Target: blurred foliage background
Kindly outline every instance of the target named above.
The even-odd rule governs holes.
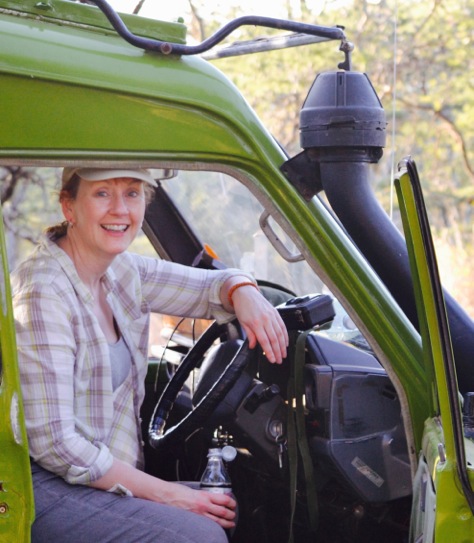
[[[189,42],[200,42],[234,17],[253,14],[296,20],[329,26],[344,25],[347,37],[354,44],[353,69],[368,73],[387,113],[387,144],[383,158],[373,171],[373,182],[382,205],[398,224],[398,216],[392,181],[399,160],[408,155],[415,159],[421,176],[444,285],[474,317],[474,288],[471,280],[474,252],[473,203],[474,199],[474,65],[472,44],[474,36],[474,0],[294,0],[273,0],[269,2],[182,0],[173,6],[189,29]],[[343,57],[334,41],[282,50],[211,61],[235,83],[270,131],[291,156],[299,152],[299,112],[316,74],[326,70],[335,70]],[[35,239],[28,221],[35,220],[40,208],[48,215],[52,199],[39,178],[30,170],[3,169],[0,173],[5,218],[13,250],[20,252]],[[165,19],[169,17],[169,6],[155,0],[109,0],[119,10]],[[225,43],[275,35],[275,31],[253,27],[242,27],[228,37]],[[23,191],[22,184],[24,180],[37,186],[36,193]]]
[[[387,114],[387,143],[383,159],[374,169],[373,183],[384,208],[398,222],[397,210],[392,181],[399,160],[408,155],[415,159],[421,176],[444,285],[474,317],[474,288],[472,278],[474,255],[474,232],[473,213],[474,189],[474,0],[273,0],[269,2],[212,2],[208,0],[189,0],[182,17],[195,41],[200,42],[233,17],[251,14],[291,19],[328,26],[341,25],[355,47],[352,57],[354,70],[368,73]],[[269,130],[292,156],[299,151],[299,112],[316,74],[322,71],[336,69],[343,56],[333,42],[213,61],[237,85]],[[243,27],[227,39],[232,41],[253,39],[277,33],[266,29]]]

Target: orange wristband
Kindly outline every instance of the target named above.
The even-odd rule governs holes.
[[[232,297],[235,291],[239,288],[245,286],[252,286],[258,290],[258,286],[253,282],[249,281],[244,281],[246,282],[241,282],[236,284],[231,287],[228,291],[227,298],[228,296],[228,301],[231,307],[235,307],[233,305]]]

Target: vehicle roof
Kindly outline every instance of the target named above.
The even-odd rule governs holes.
[[[63,25],[77,25],[92,31],[102,32],[109,31],[116,34],[111,24],[101,11],[96,6],[75,3],[67,0],[49,0],[45,1],[31,0],[0,0],[0,10],[7,10],[11,15],[16,12],[18,16],[51,22]],[[173,22],[151,19],[135,15],[120,13],[120,17],[132,33],[141,36],[176,43],[185,43],[187,30],[185,25],[180,22]]]
[[[146,51],[129,44],[114,32],[98,8],[59,0],[50,0],[44,17],[40,3],[27,0],[23,3],[0,0],[0,73],[3,97],[0,107],[1,118],[11,128],[0,135],[0,157],[45,158],[62,160],[83,157],[82,151],[93,150],[98,157],[105,151],[104,158],[113,159],[124,153],[140,153],[143,158],[155,159],[161,156],[183,158],[192,151],[194,161],[202,153],[203,160],[211,161],[218,156],[233,155],[239,160],[263,160],[270,155],[281,164],[283,154],[242,96],[224,74],[199,56],[178,56]],[[184,40],[184,25],[156,22],[131,15],[130,30],[140,28],[150,36]]]

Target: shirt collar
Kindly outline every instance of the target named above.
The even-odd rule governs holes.
[[[66,252],[47,234],[45,234],[40,241],[40,245],[53,257],[55,258],[68,278],[77,294],[84,303],[89,304],[93,302],[93,296],[78,275],[76,268],[72,260]],[[114,290],[115,275],[112,269],[109,267],[102,279],[106,288],[109,292]]]

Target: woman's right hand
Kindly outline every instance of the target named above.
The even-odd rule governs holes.
[[[213,520],[224,528],[231,528],[235,526],[235,515],[236,501],[228,494],[197,490],[178,483],[167,483],[168,487],[161,494],[161,498],[164,503],[188,510],[207,517]]]
[[[170,505],[208,517],[224,528],[231,528],[235,526],[235,514],[236,502],[230,495],[193,489],[181,484],[162,480],[139,470],[119,460],[114,459],[112,466],[102,477],[90,483],[90,486],[104,490],[109,490],[119,483],[136,497]]]

